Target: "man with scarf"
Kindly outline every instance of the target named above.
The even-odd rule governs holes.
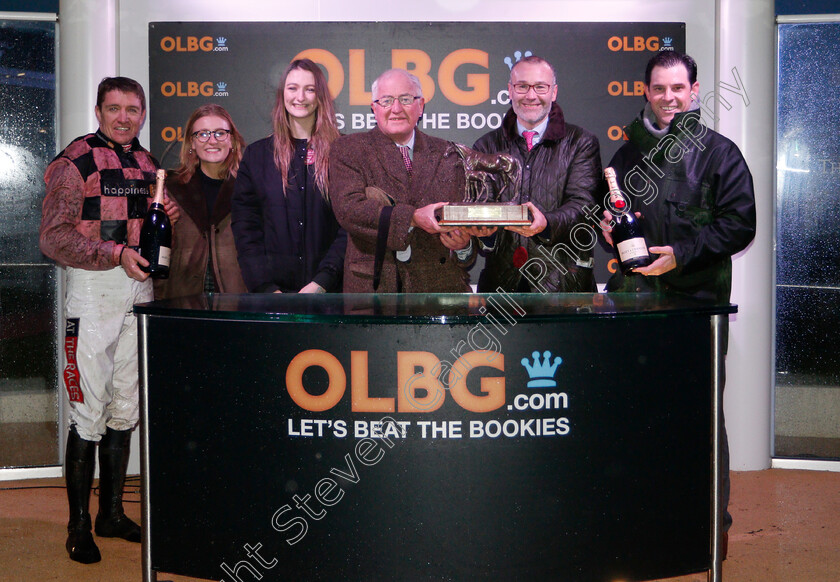
[[[644,92],[648,102],[638,118],[625,129],[629,140],[618,150],[609,165],[615,169],[619,185],[631,202],[631,210],[641,217],[652,260],[648,266],[637,268],[625,276],[619,272],[608,281],[608,291],[653,291],[713,300],[723,304],[729,303],[732,273],[731,256],[747,247],[755,235],[756,217],[752,176],[740,151],[733,142],[702,124],[698,98],[697,66],[692,57],[675,52],[660,52],[649,61],[645,72]],[[729,452],[724,428],[722,437],[724,531],[728,531],[732,518],[726,509],[729,497]],[[602,225],[606,241],[611,244],[608,222],[611,218],[607,211]]]
[[[615,169],[619,185],[630,198],[632,211],[640,213],[653,262],[623,278],[619,272],[609,281],[608,290],[671,292],[728,303],[731,289],[731,256],[745,248],[753,240],[756,224],[752,176],[738,147],[727,138],[706,127],[702,122],[698,99],[697,65],[691,57],[674,52],[660,52],[649,61],[645,75],[644,92],[648,102],[640,115],[625,129],[629,140],[615,154],[609,165]],[[610,244],[608,228],[604,234]]]

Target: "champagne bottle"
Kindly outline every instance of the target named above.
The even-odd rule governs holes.
[[[615,171],[612,167],[606,167],[604,173],[609,189],[610,211],[613,216],[614,225],[611,232],[611,236],[622,273],[626,273],[633,268],[646,266],[651,263],[647,242],[644,235],[642,226],[633,212],[630,211],[625,198],[618,186]]]
[[[153,200],[150,205],[140,232],[140,255],[149,262],[148,267],[140,267],[143,271],[148,272],[153,279],[167,279],[169,274],[172,234],[172,228],[169,218],[164,209],[164,192],[165,170],[159,168],[156,175],[156,182]]]

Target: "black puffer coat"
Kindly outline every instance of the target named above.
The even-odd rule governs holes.
[[[592,292],[596,290],[592,267],[592,249],[599,233],[596,225],[585,220],[583,206],[595,207],[594,197],[601,185],[601,165],[598,139],[593,134],[579,127],[565,123],[562,109],[553,102],[549,115],[549,121],[544,137],[528,152],[524,139],[517,133],[517,118],[512,109],[508,111],[500,128],[481,137],[472,148],[483,153],[505,153],[518,158],[522,165],[522,183],[519,203],[530,201],[545,215],[548,225],[540,235],[527,238],[508,231],[497,231],[494,250],[489,253],[477,287],[480,292],[491,292],[500,287],[507,291],[560,292]],[[528,261],[521,269],[514,265],[514,254],[520,246],[526,248]],[[524,257],[521,250],[517,258],[521,261]],[[580,224],[572,237],[572,229]]]

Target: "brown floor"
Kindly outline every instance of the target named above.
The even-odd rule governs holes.
[[[723,566],[723,581],[732,582],[840,582],[840,473],[773,469],[764,471],[733,473],[731,511],[735,521],[729,537],[729,555]],[[140,546],[119,540],[96,538],[103,557],[99,564],[83,565],[68,560],[64,547],[67,512],[65,492],[60,479],[0,482],[0,581],[67,582],[139,582],[141,578]],[[126,486],[126,512],[136,520],[140,514],[138,483],[135,477]],[[669,579],[669,582],[699,582],[708,579],[704,573]],[[160,573],[158,581],[188,582],[196,579]]]

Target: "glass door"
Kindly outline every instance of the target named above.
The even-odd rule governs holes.
[[[46,166],[56,153],[56,26],[55,22],[4,20],[0,15],[0,468],[60,465],[59,438],[59,402],[57,364],[58,329],[57,268],[39,252],[38,233],[44,188],[43,175]]]
[[[837,92],[840,80],[840,22],[779,24],[778,29],[777,160],[776,225],[776,376],[775,399],[775,457],[840,460],[840,311],[837,307],[840,302],[840,96]]]

